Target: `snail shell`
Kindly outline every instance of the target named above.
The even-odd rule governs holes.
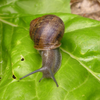
[[[28,74],[21,78],[20,79],[20,80],[32,74],[37,72],[41,72],[43,73],[43,77],[39,80],[41,81],[44,78],[52,78],[56,84],[58,88],[58,84],[54,76],[54,75],[58,70],[60,68],[61,60],[61,54],[59,48],[59,47],[61,44],[60,42],[63,36],[64,32],[64,24],[62,20],[58,17],[55,15],[46,15],[35,19],[31,21],[30,26],[30,36],[31,38],[34,42],[34,48],[38,50],[39,50],[40,53],[42,57],[42,67],[39,69]]]
[[[37,18],[36,19],[31,21],[30,28],[30,34],[31,38],[34,42],[35,46],[34,44],[34,48],[36,48],[38,50],[47,50],[54,49],[60,46],[61,45],[60,40],[62,39],[64,32],[64,24],[62,20],[58,17],[55,15],[45,15],[45,16]]]

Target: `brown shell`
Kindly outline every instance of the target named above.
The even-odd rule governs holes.
[[[33,40],[35,45],[34,48],[36,48],[38,50],[47,50],[54,49],[60,46],[61,44],[60,42],[63,36],[64,32],[64,24],[62,20],[58,17],[55,15],[46,15],[35,19],[31,21],[30,26],[30,36],[32,40]]]

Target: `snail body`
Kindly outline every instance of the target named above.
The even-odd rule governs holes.
[[[20,80],[32,74],[37,72],[41,72],[43,73],[43,77],[39,80],[41,81],[44,78],[52,78],[56,84],[58,88],[58,84],[54,76],[54,75],[60,67],[61,61],[61,54],[59,48],[59,47],[61,44],[60,42],[63,36],[64,32],[64,24],[62,20],[58,17],[55,15],[46,15],[35,19],[31,21],[30,26],[30,36],[31,38],[34,42],[34,48],[38,50],[41,55],[42,59],[42,67],[39,69],[35,71],[34,71],[27,75],[21,78],[20,79]]]

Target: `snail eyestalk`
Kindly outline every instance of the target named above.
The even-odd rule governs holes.
[[[51,70],[49,71],[51,75],[51,77],[56,84],[58,88],[58,84]]]
[[[32,72],[26,75],[19,79],[20,80],[24,78],[37,72],[41,72],[41,69],[39,69],[37,70]]]

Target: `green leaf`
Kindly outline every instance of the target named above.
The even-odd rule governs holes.
[[[11,16],[15,16],[13,14],[18,14],[18,16],[33,15],[39,14],[50,13],[70,13],[70,0],[0,0],[0,7],[1,5],[0,10],[0,12],[3,14],[12,14]]]
[[[67,14],[70,12],[68,4],[68,0],[52,0],[48,2],[48,0],[43,0],[43,2],[40,1],[42,0],[27,0],[29,1],[22,0],[18,1],[12,0],[2,0],[0,4],[1,8],[0,9],[0,75],[1,79],[0,84],[0,100],[99,100],[100,98],[100,22],[90,19],[71,14]],[[56,87],[56,85],[53,81],[52,79],[43,79],[39,84],[38,80],[42,77],[42,73],[37,73],[29,76],[18,82],[18,79],[31,72],[39,68],[41,68],[42,64],[42,59],[37,50],[33,48],[34,44],[29,35],[29,27],[31,20],[44,15],[46,14],[54,14],[58,16],[64,21],[65,27],[65,33],[61,42],[62,44],[60,48],[60,49],[62,56],[62,61],[61,66],[57,73],[56,72],[55,77],[60,87]],[[15,75],[16,79],[13,78]],[[49,8],[52,7],[51,9]],[[47,4],[48,3],[48,7]]]

